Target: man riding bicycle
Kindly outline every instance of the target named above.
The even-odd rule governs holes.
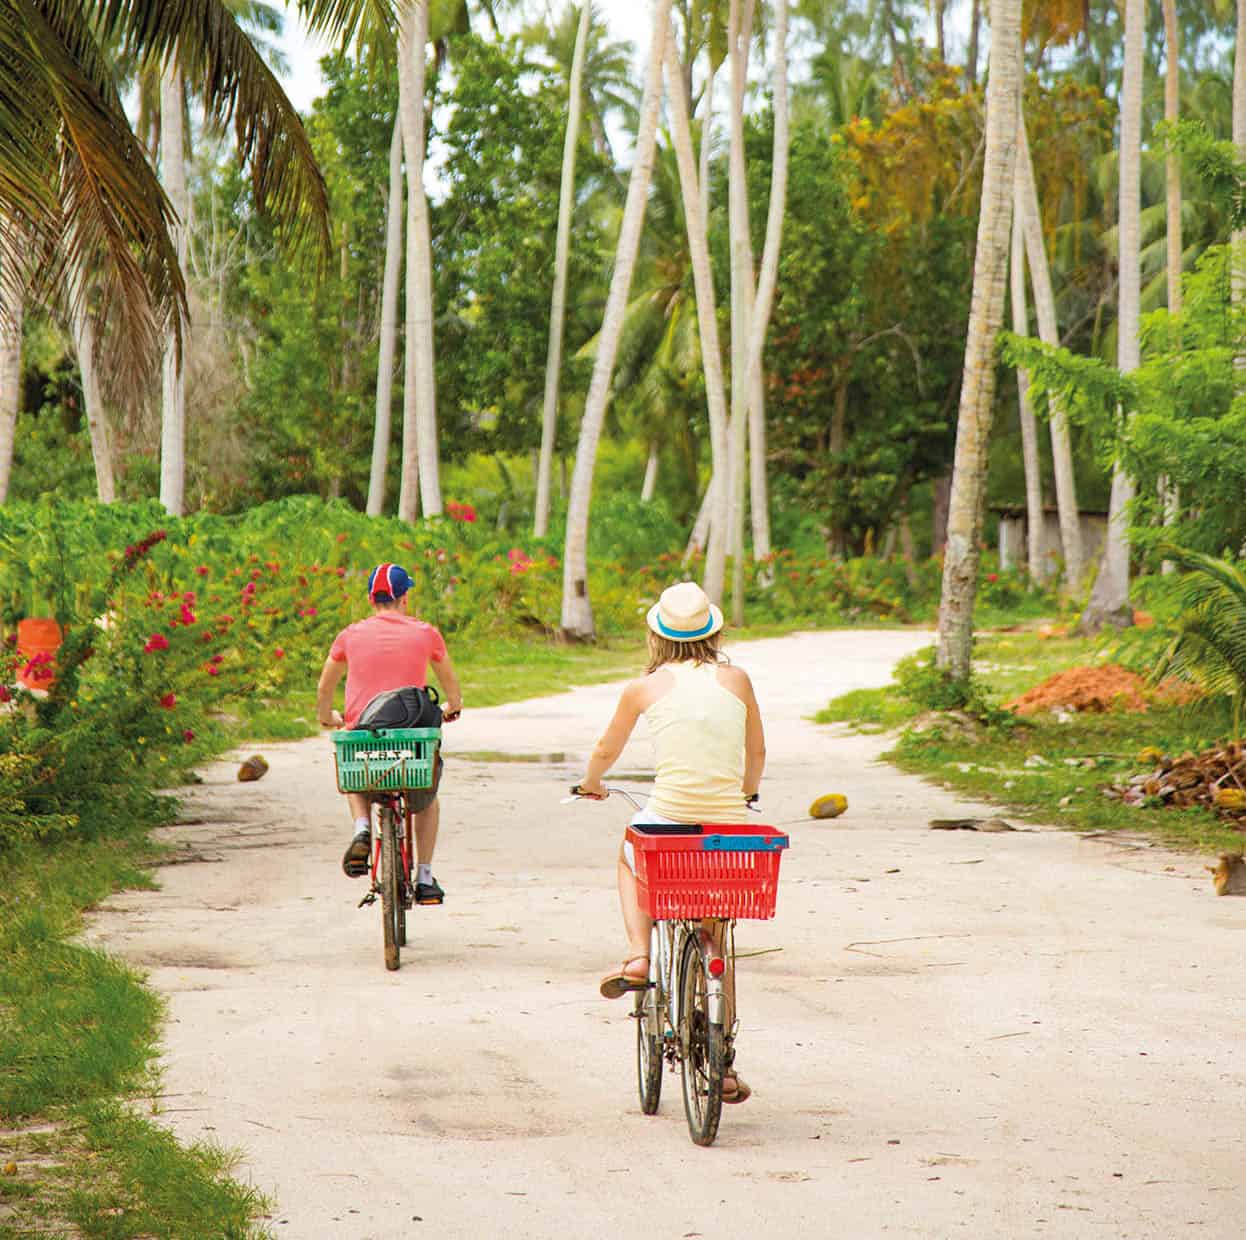
[[[377,694],[409,686],[426,687],[429,664],[444,695],[443,721],[456,720],[462,709],[460,685],[440,632],[431,624],[407,614],[407,596],[413,580],[398,564],[378,564],[368,578],[368,595],[374,614],[345,628],[335,638],[320,676],[316,695],[320,726],[353,728],[364,709]],[[436,794],[443,766],[439,751],[433,781],[432,801],[413,818],[417,860],[415,902],[421,905],[440,905],[445,893],[432,874],[431,866],[439,827],[439,802]],[[346,793],[353,824],[353,836],[341,863],[348,877],[360,877],[368,871],[371,848],[371,801],[367,793]],[[344,674],[346,678],[344,715],[332,707],[335,691]]]

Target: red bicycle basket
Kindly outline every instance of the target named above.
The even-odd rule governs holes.
[[[774,917],[781,855],[790,840],[773,827],[751,824],[708,824],[681,828],[629,826],[626,833],[634,848],[641,909],[654,919],[672,919],[714,917],[738,919],[768,919]]]

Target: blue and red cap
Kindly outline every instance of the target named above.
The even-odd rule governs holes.
[[[400,566],[390,563],[382,563],[373,570],[368,579],[368,596],[371,601],[395,601],[405,595],[413,584],[413,580],[407,571]]]

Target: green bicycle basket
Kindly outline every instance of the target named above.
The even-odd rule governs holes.
[[[338,790],[342,792],[376,792],[425,789],[431,787],[434,763],[441,733],[435,728],[416,729],[358,730],[332,732],[330,737],[334,743]]]

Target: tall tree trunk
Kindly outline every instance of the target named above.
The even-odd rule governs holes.
[[[1118,236],[1119,250],[1118,368],[1123,374],[1133,371],[1139,365],[1140,269],[1139,217],[1140,213],[1140,161],[1144,42],[1146,9],[1145,0],[1125,0],[1125,38],[1120,123]],[[1113,471],[1108,524],[1098,574],[1086,609],[1078,624],[1082,631],[1098,631],[1105,623],[1124,628],[1133,622],[1129,590],[1130,546],[1127,509],[1136,490],[1118,457]]]
[[[705,549],[710,531],[712,505],[714,501],[714,481],[712,476],[702,496],[702,497],[683,557],[683,565],[685,569],[692,558]]]
[[[701,189],[701,219],[703,231],[708,235],[710,195],[710,159],[712,147],[713,97],[716,73],[712,49],[707,49],[708,67],[706,79],[703,90],[704,96],[704,112],[701,124],[701,138],[699,150],[699,182]]]
[[[80,278],[71,301],[70,322],[80,372],[84,408],[90,437],[99,501],[112,504],[116,497],[109,429],[97,369],[97,344],[89,300]]]
[[[672,33],[667,37],[664,55],[668,101],[693,275],[702,366],[706,388],[711,454],[711,480],[708,492],[709,537],[703,588],[712,600],[721,604],[725,583],[725,561],[728,531],[726,493],[721,484],[727,475],[728,459],[726,394],[718,332],[716,299],[708,244],[707,215],[704,207],[706,183],[698,178],[694,162],[688,105]],[[706,152],[706,140],[703,134],[702,152]]]
[[[977,86],[977,74],[979,55],[979,40],[981,21],[981,0],[972,0],[970,24],[966,61],[966,80],[971,88]]]
[[[729,12],[728,51],[731,73],[728,202],[731,293],[731,416],[729,436],[729,548],[733,561],[732,622],[737,625],[743,624],[744,566],[744,543],[749,390],[747,369],[748,363],[749,319],[754,293],[754,274],[752,268],[744,142],[743,112],[754,0],[731,0]]]
[[[655,493],[659,466],[659,449],[657,443],[650,443],[640,497],[642,504],[651,502]]]
[[[1236,34],[1232,99],[1232,138],[1239,160],[1246,158],[1246,0],[1236,0]],[[1230,293],[1231,305],[1235,310],[1240,306],[1246,286],[1243,253],[1246,248],[1246,230],[1236,230],[1231,236],[1230,271]],[[1234,360],[1238,390],[1244,386],[1243,379],[1246,374],[1246,352],[1239,351]]]
[[[933,6],[934,12],[936,43],[936,49],[939,61],[946,64],[945,18],[946,0],[934,0]]]
[[[663,50],[669,31],[671,0],[655,0],[652,35],[640,109],[640,122],[608,295],[580,430],[567,517],[561,619],[562,632],[573,639],[591,639],[595,632],[587,579],[587,539],[595,459],[608,400],[611,379],[642,230],[647,196],[655,158],[657,126],[662,94]]]
[[[763,351],[773,305],[785,207],[789,151],[790,147],[787,50],[788,0],[775,0],[773,11],[774,70],[773,75],[773,155],[766,230],[756,295],[749,318],[747,356],[749,395],[750,510],[752,517],[753,554],[755,559],[764,560],[770,555],[770,536],[766,463]]]
[[[172,60],[164,69],[161,78],[161,156],[163,185],[176,216],[171,231],[181,269],[186,272],[188,255],[189,199],[185,164],[184,89],[180,68]],[[160,502],[171,515],[183,515],[185,504],[185,377],[175,338],[171,328],[165,342],[162,363],[161,457]]]
[[[569,85],[569,108],[561,172],[559,214],[557,227],[554,280],[551,301],[550,324],[534,520],[534,537],[544,537],[548,530],[554,444],[556,436],[559,388],[562,359],[571,222],[573,213],[576,155],[581,124],[584,66],[591,15],[591,0],[581,0],[581,10],[573,56]]]
[[[407,180],[407,215],[403,464],[399,506],[399,518],[412,522],[416,515],[416,477],[424,516],[438,515],[442,511],[435,397],[435,366],[430,226],[423,177],[425,150],[425,124],[424,93],[429,0],[406,0],[402,8],[398,45],[399,104]]]
[[[1042,230],[1041,218],[1025,124],[1022,116],[1018,128],[1018,164],[1024,209],[1023,226],[1040,339],[1046,344],[1057,347],[1060,342],[1053,287]],[[1079,588],[1084,569],[1084,554],[1070,435],[1065,410],[1059,400],[1049,400],[1049,421],[1054,475],[1065,575],[1065,590],[1074,591]]]
[[[1180,157],[1177,151],[1170,149],[1166,156],[1167,272],[1167,298],[1169,313],[1174,317],[1180,315],[1182,307],[1183,242],[1182,237],[1182,199]],[[1175,0],[1162,0],[1166,42],[1165,121],[1174,127],[1180,118],[1180,37]],[[1159,494],[1164,526],[1176,524],[1179,513],[1179,496],[1166,475],[1162,475],[1159,481]],[[1161,571],[1167,575],[1175,570],[1173,561],[1164,560]]]
[[[20,387],[23,305],[15,287],[0,282],[0,505],[7,501],[15,448],[17,414],[20,406]]]
[[[1037,582],[1045,576],[1041,548],[1044,521],[1041,472],[1036,420],[1028,395],[1029,382],[1026,370],[1020,366],[1017,370],[1018,397],[1027,511],[1027,567],[1031,579]],[[1010,273],[1012,329],[1017,335],[1028,336],[1028,316],[1026,299],[1023,218],[1024,211],[1019,174],[1017,173],[1013,212]]]
[[[961,395],[938,628],[937,665],[954,680],[966,682],[971,668],[974,599],[976,591],[989,443],[995,392],[995,343],[1003,316],[1012,207],[1015,193],[1016,130],[1019,102],[1021,0],[991,0],[991,44],[986,111],[986,138],[981,205],[975,256],[973,288]]]
[[[396,350],[398,296],[402,259],[403,190],[401,117],[396,115],[392,132],[389,156],[389,174],[386,216],[386,246],[384,263],[373,446],[367,506],[368,516],[380,516],[385,504],[385,487],[392,415],[392,395]]]

